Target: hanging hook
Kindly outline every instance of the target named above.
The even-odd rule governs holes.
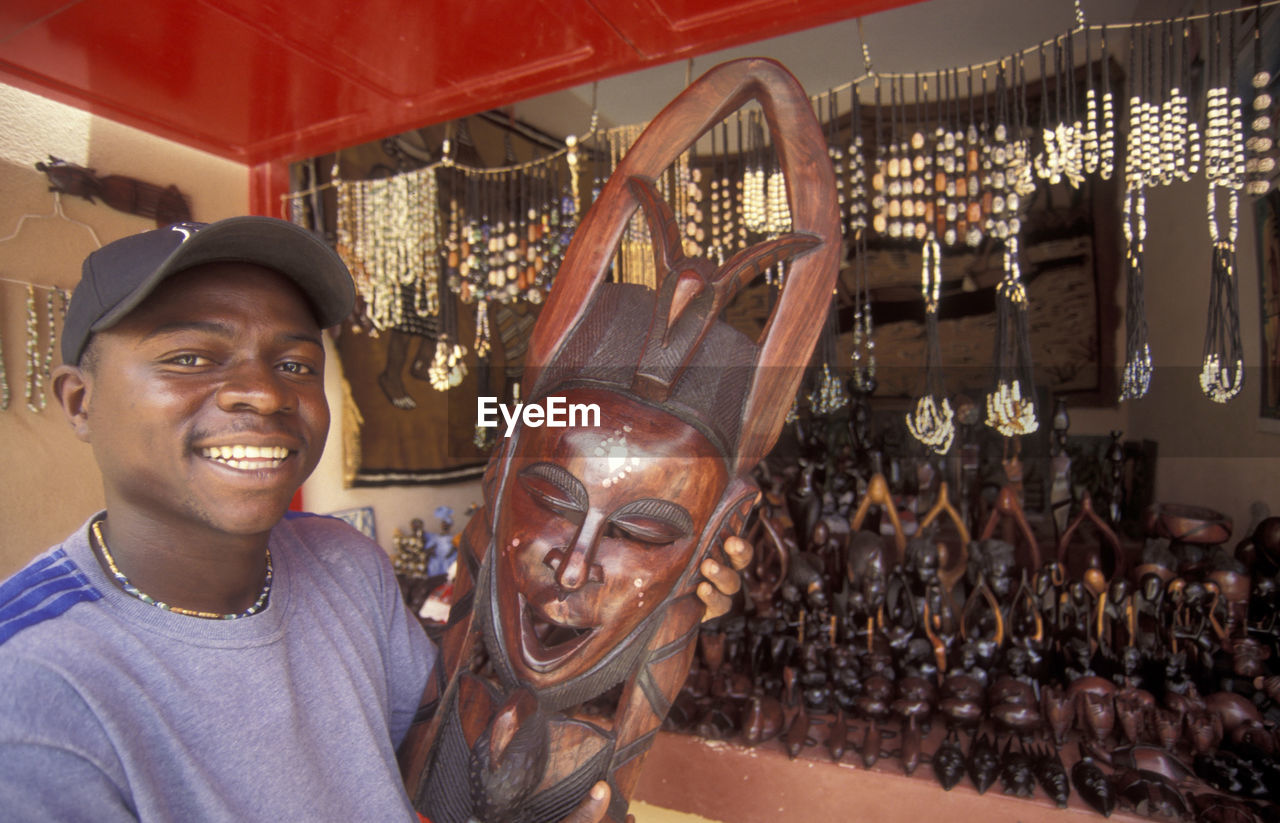
[[[27,221],[33,219],[50,219],[57,218],[82,227],[87,230],[97,247],[101,247],[102,243],[93,227],[86,223],[70,217],[65,214],[61,201],[61,191],[52,191],[54,206],[51,214],[35,214],[31,213],[23,214],[12,232],[4,237],[0,237],[0,243],[8,242],[18,237]]]

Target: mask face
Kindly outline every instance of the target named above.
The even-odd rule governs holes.
[[[497,609],[506,656],[516,676],[536,689],[558,685],[583,674],[618,652],[628,636],[669,599],[690,563],[729,480],[724,458],[701,432],[684,422],[621,394],[598,389],[577,389],[564,393],[567,402],[599,405],[599,426],[524,428],[514,449],[495,524]]]

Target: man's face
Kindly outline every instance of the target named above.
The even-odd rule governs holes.
[[[729,480],[723,457],[701,433],[682,421],[613,392],[580,388],[564,394],[569,403],[597,403],[601,410],[599,427],[525,428],[516,447],[503,496],[498,502],[495,534],[500,618],[509,658],[517,676],[538,688],[558,684],[587,671],[606,656],[668,596],[688,564]]]
[[[305,298],[288,279],[270,270],[247,263],[215,263],[194,268],[169,278],[119,324],[94,336],[93,366],[85,375],[85,438],[91,443],[102,472],[107,502],[113,515],[128,513],[190,535],[192,527],[222,534],[249,535],[267,532],[282,516],[296,490],[317,465],[330,420],[323,389],[324,350],[318,325]]]

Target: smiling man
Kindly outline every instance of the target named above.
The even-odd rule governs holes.
[[[53,389],[75,434],[91,446],[101,471],[106,508],[0,586],[0,807],[5,821],[418,821],[402,784],[395,752],[415,716],[424,717],[441,679],[435,649],[404,605],[387,554],[339,519],[285,515],[290,501],[320,459],[330,420],[323,384],[325,354],[321,331],[347,317],[355,300],[351,276],[336,254],[308,232],[279,219],[240,216],[212,224],[185,223],[119,240],[89,255],[66,317]],[[594,823],[606,812],[610,789],[602,782],[568,813],[564,823]],[[735,580],[725,578],[702,594],[710,607],[723,611]]]
[[[106,509],[0,586],[0,805],[7,820],[415,820],[398,778],[394,751],[420,702],[436,652],[402,604],[385,553],[337,520],[315,517],[283,519],[291,498],[319,461],[328,429],[322,328],[339,323],[352,309],[353,283],[341,261],[318,239],[282,220],[250,217],[155,230],[114,242],[90,255],[68,310],[53,389],[75,434],[91,446],[101,471]]]

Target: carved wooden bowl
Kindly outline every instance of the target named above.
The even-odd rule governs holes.
[[[1144,527],[1148,534],[1178,542],[1211,545],[1221,544],[1230,538],[1232,531],[1232,520],[1222,513],[1206,508],[1184,504],[1168,503],[1157,503],[1148,507],[1144,514]]]

